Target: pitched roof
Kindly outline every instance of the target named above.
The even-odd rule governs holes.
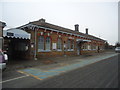
[[[104,41],[106,40],[104,40],[99,38],[88,34],[88,35],[77,31],[66,28],[56,25],[45,22],[45,19],[39,19],[41,20],[30,22],[28,23],[31,24],[44,27],[58,30],[58,31],[62,31],[75,34],[81,35],[87,37],[89,37],[97,39]]]
[[[66,28],[56,25],[45,22],[42,22],[41,19],[37,21],[30,22],[30,24],[34,24],[40,26],[54,29],[61,31],[72,33],[80,34],[80,33],[67,28]],[[82,33],[81,32],[81,34],[82,34]]]

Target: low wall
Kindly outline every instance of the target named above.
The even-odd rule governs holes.
[[[48,57],[54,57],[66,55],[70,56],[74,56],[78,54],[77,53],[76,51],[52,51],[48,52],[38,52],[37,54],[37,58]],[[91,54],[94,53],[98,53],[98,51],[96,50],[88,50],[84,51],[81,51],[81,55]],[[100,52],[104,52],[104,50],[100,50],[99,52],[102,53]]]

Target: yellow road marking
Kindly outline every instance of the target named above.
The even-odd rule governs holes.
[[[39,80],[44,80],[34,75],[21,71],[16,71],[23,74],[29,75]]]
[[[44,80],[34,75],[31,74],[29,75],[39,80]]]
[[[22,71],[17,71],[17,72],[28,75],[28,74]]]
[[[27,74],[21,71],[16,71],[20,73]]]

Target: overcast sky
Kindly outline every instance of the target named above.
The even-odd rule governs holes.
[[[2,21],[6,22],[7,25],[5,29],[8,28],[15,28],[15,27],[29,23],[29,22],[38,20],[42,18],[46,19],[46,23],[47,22],[57,25],[74,30],[74,26],[75,24],[79,24],[79,31],[83,33],[85,33],[85,28],[89,28],[89,34],[99,37],[106,40],[111,44],[114,45],[118,40],[118,0],[95,0],[53,0],[2,0],[0,4],[0,10],[2,14],[0,14],[0,21]]]

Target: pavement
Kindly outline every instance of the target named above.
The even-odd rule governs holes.
[[[86,57],[64,57],[68,59],[66,61],[65,59],[61,60],[61,61],[57,59],[55,60],[56,61],[56,63],[50,63],[49,65],[47,60],[47,64],[42,63],[41,65],[34,66],[30,67],[17,69],[16,71],[4,72],[3,75],[3,81],[1,83],[3,84],[3,88],[55,88],[78,88],[117,88],[118,86],[118,54],[116,53],[107,51],[107,52],[97,54],[93,55],[90,55]],[[58,60],[59,61],[58,63],[56,60]]]
[[[83,61],[85,61],[85,62],[82,63],[85,63],[86,61],[87,60],[89,60],[89,61],[87,61],[89,63],[90,60],[91,59],[93,59],[94,57],[95,60],[99,58],[101,59],[102,57],[100,56],[107,56],[109,57],[110,55],[117,54],[115,52],[111,51],[104,51],[106,52],[98,53],[94,53],[85,55],[75,56],[67,56],[57,57],[47,58],[43,58],[36,60],[23,60],[9,61],[7,65],[7,70],[6,68],[5,72],[10,71],[22,69],[25,69],[34,67],[38,67],[42,69],[46,69],[46,70],[54,68],[61,67],[75,63]]]
[[[45,66],[47,65],[40,66],[42,65],[38,66],[37,66],[29,68],[23,69],[21,69],[17,72],[23,73],[27,75],[30,75],[36,78],[41,80],[46,79],[50,77],[51,77],[62,74],[62,73],[77,69],[78,68],[86,66],[100,61],[103,60],[107,59],[116,55],[118,54],[111,52],[103,52],[105,53],[101,53],[94,56],[88,56],[83,58],[83,57],[80,58],[76,57],[72,57],[71,59],[73,60],[68,59],[67,61],[63,59],[64,60],[60,62],[60,59],[59,62],[52,64]],[[72,59],[74,58],[75,58],[77,59]],[[67,57],[69,58],[71,57]]]
[[[61,74],[54,76],[54,77],[41,80],[43,82],[38,83],[35,85],[33,86],[36,88],[118,88],[119,84],[118,86],[118,61],[116,56],[110,58],[109,59],[103,60],[102,60],[96,63],[90,64],[82,68],[78,68]],[[33,87],[32,85],[31,87]]]

